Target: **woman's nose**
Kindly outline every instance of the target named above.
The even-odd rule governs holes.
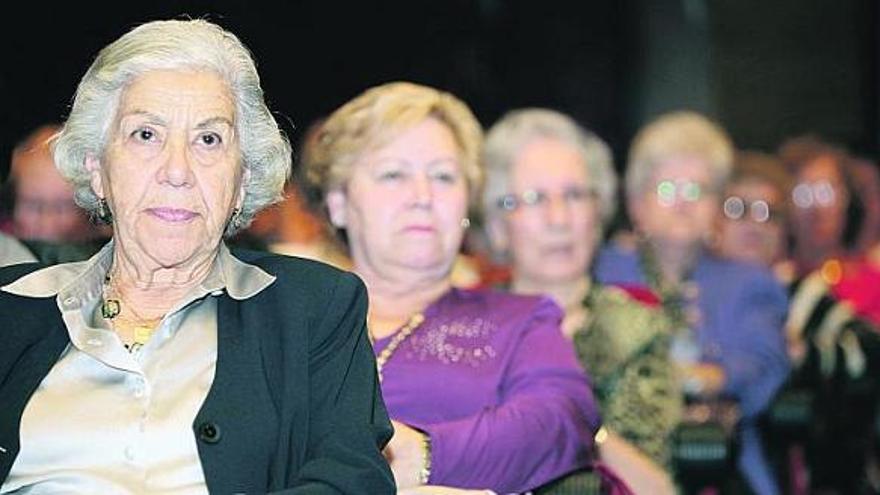
[[[192,158],[185,138],[175,138],[168,141],[163,164],[159,171],[159,181],[175,187],[182,187],[191,185],[193,183]]]

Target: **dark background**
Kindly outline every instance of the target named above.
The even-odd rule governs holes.
[[[568,112],[611,143],[619,169],[624,165],[626,148],[636,129],[653,115],[672,109],[689,108],[704,112],[725,124],[739,147],[773,150],[785,137],[804,132],[819,133],[863,156],[878,158],[880,110],[880,32],[880,9],[876,0],[652,0],[562,1],[552,0],[330,1],[252,2],[227,0],[165,2],[162,6],[140,3],[53,6],[42,1],[3,10],[0,49],[6,52],[0,82],[3,116],[0,132],[0,176],[7,175],[9,150],[32,126],[65,117],[77,83],[99,49],[142,21],[185,15],[208,18],[235,32],[254,53],[270,105],[295,141],[308,124],[373,84],[402,79],[425,83],[454,92],[470,104],[483,124],[488,126],[506,110],[526,105],[547,106]]]

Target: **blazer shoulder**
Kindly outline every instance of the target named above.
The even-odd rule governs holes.
[[[9,284],[30,273],[46,267],[46,265],[34,262],[25,263],[5,266],[0,268],[0,287]]]
[[[232,253],[242,261],[253,265],[276,277],[273,287],[273,291],[278,291],[286,297],[302,298],[309,301],[313,298],[325,299],[340,290],[355,292],[359,290],[365,290],[364,285],[360,278],[352,272],[348,272],[322,262],[309,259],[266,252],[236,250]]]

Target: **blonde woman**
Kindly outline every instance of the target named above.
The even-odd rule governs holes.
[[[480,158],[482,128],[465,104],[449,93],[411,83],[390,83],[367,90],[330,115],[306,160],[309,182],[321,189],[331,223],[345,234],[355,272],[365,280],[370,298],[369,327],[374,343],[383,394],[396,431],[386,452],[400,490],[429,485],[492,490],[501,493],[528,491],[590,463],[592,440],[598,426],[598,415],[587,380],[572,349],[560,333],[561,310],[549,298],[518,296],[484,290],[466,290],[453,287],[450,275],[468,223],[468,210],[480,196],[483,174]]]

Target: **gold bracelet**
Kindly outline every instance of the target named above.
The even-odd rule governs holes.
[[[594,445],[598,446],[602,445],[607,439],[609,434],[607,429],[603,426],[599,428],[599,429],[594,436]]]
[[[423,461],[422,468],[419,472],[418,477],[418,481],[420,485],[426,485],[428,484],[431,472],[431,440],[429,435],[423,433],[422,440],[422,449]]]

